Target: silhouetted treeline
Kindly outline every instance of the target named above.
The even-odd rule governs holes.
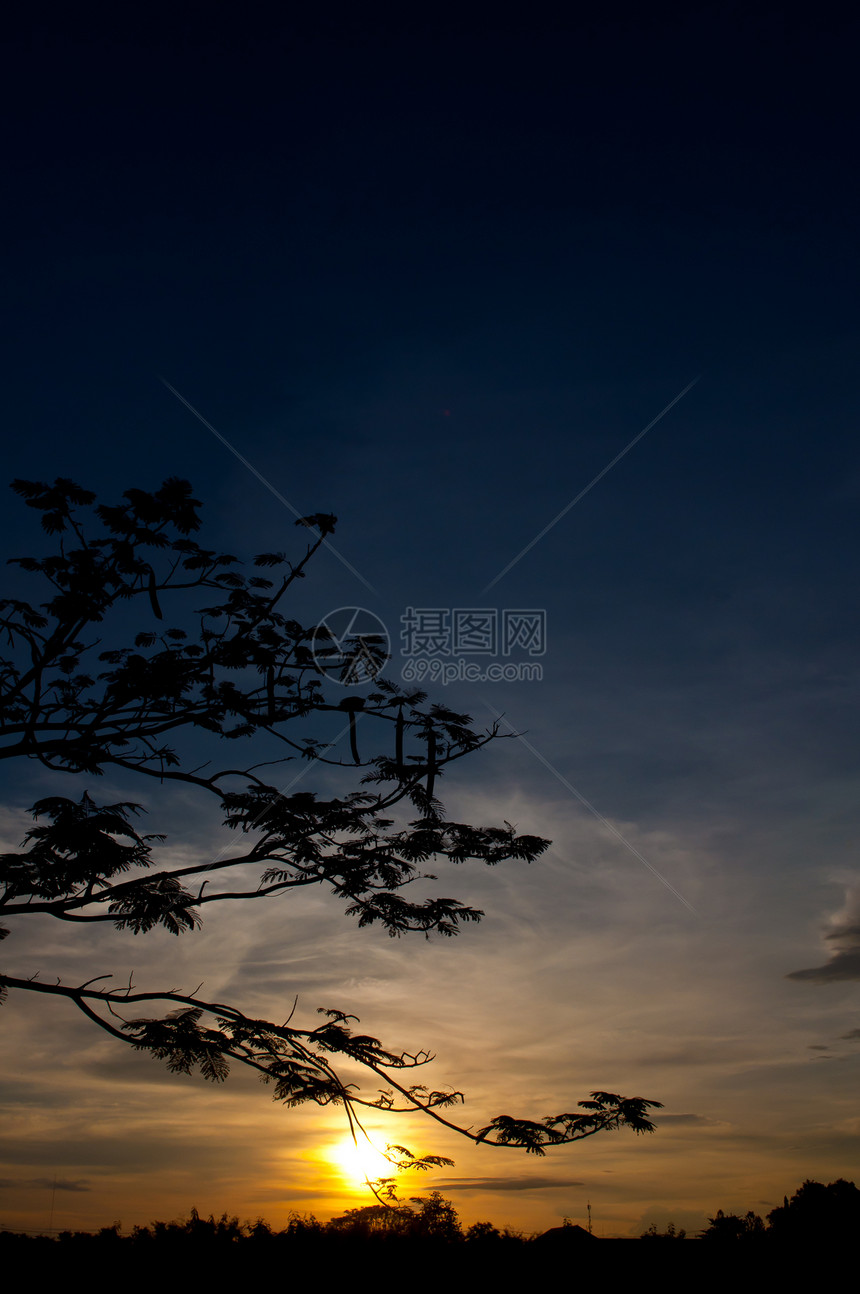
[[[252,1223],[227,1214],[202,1218],[195,1209],[187,1219],[134,1227],[130,1233],[122,1234],[119,1222],[96,1233],[63,1231],[55,1238],[0,1232],[0,1270],[4,1261],[25,1272],[122,1271],[124,1287],[150,1291],[161,1273],[184,1273],[199,1282],[246,1274],[249,1264],[279,1265],[287,1272],[299,1267],[341,1277],[386,1263],[386,1270],[417,1265],[421,1271],[442,1271],[455,1256],[458,1270],[496,1272],[520,1268],[532,1244],[523,1234],[482,1222],[464,1229],[452,1204],[436,1192],[415,1207],[403,1204],[352,1209],[324,1224],[312,1216],[293,1214],[284,1228],[277,1231],[261,1218]]]
[[[766,1214],[767,1226],[759,1215],[750,1210],[743,1216],[718,1211],[715,1217],[709,1219],[710,1226],[701,1233],[704,1240],[726,1242],[782,1242],[815,1244],[854,1238],[860,1233],[860,1192],[854,1184],[841,1178],[827,1185],[807,1179],[790,1199],[786,1196],[782,1205]]]
[[[285,1228],[277,1231],[261,1217],[252,1223],[224,1213],[217,1220],[212,1214],[206,1220],[193,1208],[188,1219],[168,1222],[156,1221],[147,1226],[136,1226],[124,1236],[119,1222],[95,1232],[61,1232],[56,1238],[23,1236],[10,1232],[0,1232],[0,1244],[16,1239],[35,1244],[41,1242],[56,1246],[136,1249],[144,1252],[159,1247],[183,1248],[204,1246],[216,1248],[256,1247],[360,1241],[377,1243],[407,1240],[449,1244],[521,1246],[527,1242],[524,1234],[508,1229],[500,1230],[489,1222],[478,1222],[464,1231],[454,1206],[438,1192],[416,1202],[417,1209],[406,1203],[380,1204],[350,1210],[324,1224],[311,1215],[292,1214]]]
[[[0,1256],[39,1260],[62,1255],[63,1261],[121,1258],[147,1267],[165,1260],[187,1260],[215,1269],[222,1261],[238,1254],[272,1257],[324,1251],[327,1259],[355,1261],[358,1251],[382,1252],[393,1259],[400,1251],[458,1252],[461,1259],[499,1266],[523,1258],[531,1263],[558,1247],[576,1249],[579,1262],[587,1251],[596,1258],[592,1235],[565,1219],[565,1225],[532,1237],[485,1221],[463,1229],[455,1207],[437,1191],[424,1199],[351,1209],[323,1224],[312,1215],[292,1213],[285,1228],[277,1231],[261,1218],[252,1223],[227,1214],[203,1219],[194,1208],[187,1219],[135,1227],[125,1236],[118,1222],[95,1233],[64,1231],[55,1238],[0,1231]],[[775,1249],[796,1243],[831,1246],[860,1235],[860,1192],[853,1183],[840,1179],[827,1185],[809,1180],[764,1219],[750,1210],[744,1216],[718,1211],[698,1237],[710,1242],[746,1242]],[[653,1225],[639,1238],[650,1240],[676,1240],[690,1238],[671,1223],[663,1233]]]

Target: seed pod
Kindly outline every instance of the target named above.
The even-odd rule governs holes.
[[[429,800],[432,800],[434,791],[436,770],[436,736],[434,728],[430,727],[428,734],[428,755],[427,794]]]
[[[398,711],[396,723],[396,733],[395,760],[398,772],[401,773],[403,766],[403,742],[404,722],[402,704]]]
[[[163,616],[157,597],[156,582],[155,572],[152,567],[149,567],[148,590],[149,598],[153,612],[157,619],[162,620]]]

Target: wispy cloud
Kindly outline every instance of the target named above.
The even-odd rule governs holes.
[[[580,1179],[544,1177],[513,1176],[500,1178],[480,1177],[464,1179],[453,1179],[438,1183],[437,1189],[444,1192],[467,1191],[496,1192],[516,1192],[578,1187],[582,1187],[586,1184]]]
[[[668,1125],[681,1126],[704,1126],[713,1127],[726,1125],[708,1116],[691,1113],[683,1114],[671,1114],[659,1113],[659,1124],[661,1128]]]
[[[824,938],[825,942],[832,950],[830,959],[821,966],[795,971],[788,974],[787,979],[820,983],[860,980],[860,883],[849,888],[843,907],[830,918]]]
[[[550,761],[527,740],[522,734],[517,732],[506,718],[490,704],[484,702],[498,720],[503,720],[517,738],[534,757],[609,831],[615,836],[670,893],[694,915],[698,914],[692,904],[642,855],[640,851],[579,792]]]

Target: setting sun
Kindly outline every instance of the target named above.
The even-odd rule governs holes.
[[[334,1146],[329,1153],[331,1159],[342,1175],[354,1182],[376,1181],[380,1178],[394,1176],[395,1169],[382,1152],[366,1139],[359,1137],[357,1142],[350,1138],[345,1138]]]

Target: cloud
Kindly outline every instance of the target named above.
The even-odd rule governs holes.
[[[830,960],[821,966],[792,972],[787,975],[788,979],[821,983],[855,980],[860,980],[860,883],[848,889],[843,907],[830,918],[824,938],[826,943],[832,950]]]
[[[582,1187],[586,1184],[578,1179],[572,1179],[530,1176],[520,1176],[505,1178],[474,1178],[450,1180],[438,1184],[437,1189],[444,1192],[463,1191],[478,1191],[489,1192],[526,1191],[578,1187]]]
[[[20,1179],[2,1178],[0,1182],[0,1189],[12,1189],[16,1190],[33,1189],[44,1189],[71,1192],[88,1192],[92,1189],[85,1178],[79,1180],[44,1178]]]
[[[692,1125],[703,1126],[721,1126],[721,1121],[702,1115],[688,1113],[675,1115],[669,1114],[662,1114],[654,1117],[659,1117],[660,1126],[671,1124],[678,1126]]]

